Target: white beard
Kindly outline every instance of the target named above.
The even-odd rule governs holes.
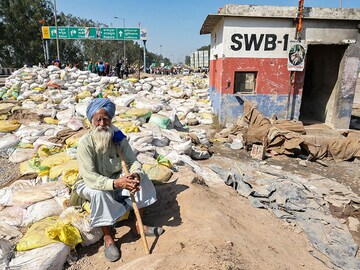
[[[95,151],[98,153],[104,154],[108,148],[109,146],[110,141],[113,137],[114,130],[113,125],[109,126],[102,126],[104,127],[99,126],[95,128],[95,126],[93,132],[93,136],[95,147]]]

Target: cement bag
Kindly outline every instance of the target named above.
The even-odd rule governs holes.
[[[53,239],[49,239],[46,235],[46,229],[50,226],[54,225],[59,217],[55,216],[53,217],[48,217],[42,220],[35,223],[28,229],[26,233],[21,240],[17,243],[16,248],[17,251],[24,251],[34,249],[45,246],[50,244],[60,242],[58,241]]]
[[[3,103],[1,104],[0,105],[0,114],[5,114],[11,111],[12,108],[16,106],[16,104],[10,103]]]
[[[204,112],[200,114],[201,118],[199,120],[201,124],[203,124],[210,125],[214,123],[214,119],[213,121],[214,115],[212,113]]]
[[[56,215],[60,215],[63,210],[62,206],[59,205],[55,199],[50,199],[48,200],[36,203],[31,205],[26,209],[26,213],[24,217],[24,219],[21,225],[23,227],[27,227],[31,225],[35,222],[45,218],[48,217]]]
[[[135,95],[124,95],[120,97],[116,97],[114,100],[115,105],[118,106],[123,107],[127,107],[136,99],[137,95],[133,94]]]
[[[4,222],[0,222],[0,239],[4,239],[9,240],[14,239],[22,235],[20,231],[15,227],[8,224]]]
[[[13,204],[21,207],[26,208],[30,205],[43,201],[50,199],[56,196],[60,196],[64,197],[68,196],[69,191],[65,184],[61,182],[50,182],[45,184],[31,187],[27,189],[23,190],[19,189],[13,191]]]
[[[143,167],[144,173],[148,175],[149,179],[152,181],[156,184],[166,183],[171,177],[173,173],[169,168],[163,165],[156,163],[158,164],[143,164],[142,169]]]
[[[56,180],[64,182],[68,187],[72,187],[75,182],[77,181],[79,173],[78,163],[77,160],[72,160],[70,161],[65,163],[54,167],[50,169],[50,171],[49,176],[50,180]]]
[[[9,269],[9,267],[8,266],[10,261],[14,254],[14,248],[12,244],[7,240],[3,239],[0,239],[0,269]]]
[[[174,150],[179,154],[191,155],[191,148],[193,144],[191,141],[192,140],[190,140],[180,143],[172,143],[171,145]]]
[[[70,223],[80,231],[81,236],[83,240],[81,243],[82,246],[87,246],[92,244],[95,243],[101,239],[103,235],[102,231],[100,227],[90,227],[89,221],[89,214],[85,212],[80,213],[73,207],[69,207],[63,211],[59,217],[58,221],[60,221],[64,223]]]
[[[154,114],[150,117],[149,122],[150,123],[156,125],[161,128],[164,129],[168,129],[170,124],[171,124],[171,120],[166,116],[159,114]]]
[[[10,270],[25,269],[48,270],[48,269],[55,270],[62,270],[69,254],[70,254],[70,247],[61,242],[57,242],[43,247],[30,250],[23,252],[16,252],[15,257],[10,262],[8,269]]]
[[[190,155],[192,159],[199,160],[208,159],[210,158],[210,154],[207,148],[207,147],[196,146],[192,146],[191,155]]]
[[[23,221],[24,217],[26,213],[26,210],[18,206],[14,205],[15,206],[5,207],[0,213],[0,223],[5,223],[11,226],[18,227],[20,227]]]
[[[13,131],[19,128],[20,127],[20,123],[18,121],[14,120],[0,120],[0,132],[4,132],[5,133]]]
[[[4,189],[0,189],[0,209],[2,209],[6,206],[10,206],[13,205],[13,190],[9,188],[5,187]]]
[[[6,134],[6,135],[0,138],[0,151],[4,151],[10,148],[15,146],[20,142],[20,138],[13,134]]]
[[[80,129],[85,127],[84,123],[82,118],[76,117],[71,117],[67,123],[67,127],[74,131],[76,131],[80,130]]]
[[[140,108],[148,109],[155,113],[159,112],[163,107],[163,105],[160,101],[147,99],[145,98],[141,98],[143,99],[138,100],[135,107]]]
[[[59,122],[60,121],[51,117],[46,117],[43,119],[46,124],[48,124],[57,125]]]
[[[62,164],[72,159],[70,156],[68,156],[65,152],[62,152],[55,154],[46,158],[42,160],[40,164],[41,176],[48,175],[49,172],[52,167]],[[39,175],[40,177],[40,172]]]
[[[170,142],[170,140],[168,138],[161,134],[154,134],[152,144],[156,146],[161,147],[168,146]]]
[[[10,155],[9,160],[10,161],[14,163],[20,163],[27,160],[31,159],[36,153],[36,150],[34,149],[18,148]]]
[[[152,111],[148,109],[144,108],[132,108],[128,110],[127,110],[125,114],[126,118],[127,117],[133,118],[140,119],[141,122],[145,122],[151,117],[152,113]]]
[[[37,174],[40,170],[39,168],[40,164],[39,160],[34,158],[20,163],[19,170],[20,170],[20,174],[23,175],[36,173]]]

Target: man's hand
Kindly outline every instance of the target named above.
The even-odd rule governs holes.
[[[126,189],[130,191],[130,193],[135,193],[135,192],[140,190],[140,178],[138,174],[137,173],[134,173],[126,175],[114,180],[114,188],[121,188]]]

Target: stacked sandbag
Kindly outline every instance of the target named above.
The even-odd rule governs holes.
[[[78,178],[77,145],[79,140],[88,130],[91,125],[86,118],[86,108],[94,97],[106,96],[116,104],[116,113],[112,124],[124,132],[149,178],[156,184],[162,184],[169,180],[176,166],[182,166],[190,160],[209,158],[210,154],[208,150],[209,142],[205,130],[199,129],[192,131],[189,126],[212,123],[213,113],[208,100],[206,81],[195,77],[180,78],[164,77],[138,79],[134,78],[122,79],[115,77],[104,77],[74,68],[62,70],[51,65],[47,68],[27,67],[18,70],[8,77],[4,87],[0,88],[0,131],[0,156],[9,159],[20,172],[21,177],[11,185],[0,190],[0,226],[4,239],[17,248],[8,250],[5,243],[1,247],[4,254],[13,254],[5,262],[6,266],[42,269],[48,268],[57,269],[63,265],[71,248],[80,243],[84,246],[97,242],[102,236],[101,230],[95,230],[88,225],[89,214],[67,206],[70,195],[70,189]],[[42,252],[53,255],[40,258],[33,257]],[[29,232],[30,236],[22,237]],[[59,235],[65,235],[60,240]]]

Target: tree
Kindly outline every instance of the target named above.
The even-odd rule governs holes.
[[[185,57],[185,65],[190,65],[190,57],[191,56],[187,55]]]
[[[26,64],[38,64],[38,62],[44,60],[44,53],[41,35],[41,25],[40,21],[44,18],[52,16],[52,4],[46,0],[0,0],[0,60],[3,66],[10,67],[20,67]]]

